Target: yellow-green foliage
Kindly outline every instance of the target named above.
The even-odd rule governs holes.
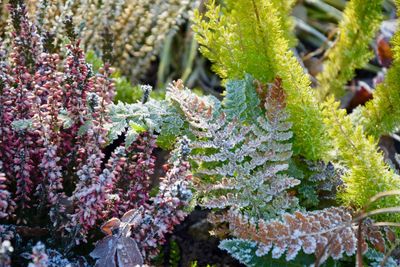
[[[337,41],[328,53],[328,58],[324,65],[324,70],[317,78],[319,82],[318,95],[320,100],[325,99],[330,94],[340,97],[344,92],[344,87],[349,80],[353,78],[356,69],[363,67],[373,55],[369,48],[369,43],[374,36],[382,19],[382,0],[351,0],[345,9],[343,19],[340,24],[338,29],[339,33]]]
[[[283,34],[285,39],[290,39],[293,45],[294,39],[292,32],[293,23],[289,15],[294,0],[283,1],[247,0],[227,0],[225,9],[215,4],[215,0],[211,0],[206,4],[207,12],[202,16],[198,10],[195,11],[193,28],[196,33],[196,38],[201,45],[200,51],[214,63],[213,70],[224,79],[240,79],[244,77],[244,73],[248,73],[265,82],[270,81],[274,78],[275,72],[273,58],[273,49],[275,40]],[[273,12],[267,8],[273,6],[275,14],[266,21],[264,16],[268,16]],[[271,29],[271,25],[270,20],[277,20],[278,28]]]
[[[394,60],[392,67],[388,71],[384,82],[378,85],[373,94],[374,99],[370,101],[363,107],[361,107],[359,111],[355,113],[354,121],[363,125],[366,133],[377,138],[383,134],[393,133],[400,124],[400,109],[397,104],[400,103],[400,79],[399,81],[400,73],[400,31],[397,31],[392,41]],[[396,5],[400,8],[400,1],[396,0]]]
[[[287,108],[290,114],[293,125],[294,139],[293,144],[295,153],[301,154],[312,160],[323,158],[327,147],[321,113],[310,86],[310,81],[290,49],[289,42],[290,31],[289,12],[292,1],[250,0],[227,0],[227,7],[222,9],[212,0],[207,5],[208,10],[203,17],[197,12],[194,20],[195,24],[193,28],[197,34],[197,39],[201,46],[200,51],[214,63],[213,68],[223,79],[242,79],[247,72],[255,78],[265,83],[271,82],[276,77],[282,78],[283,87],[287,96]]]
[[[400,178],[385,164],[382,153],[378,152],[376,142],[373,137],[366,137],[361,126],[354,126],[351,121],[345,110],[339,108],[339,102],[335,102],[334,98],[330,97],[324,104],[324,120],[327,125],[328,133],[335,146],[338,158],[350,170],[342,177],[346,187],[339,193],[339,197],[345,205],[360,208],[365,206],[373,196],[381,192],[392,190],[398,190],[400,187]],[[380,208],[400,205],[400,197],[389,197],[377,202],[372,208]],[[393,215],[384,215],[391,219]],[[400,215],[396,215],[398,220]]]

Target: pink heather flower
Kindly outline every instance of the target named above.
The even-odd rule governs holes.
[[[110,186],[111,180],[109,173],[100,176],[102,159],[104,156],[100,150],[96,151],[92,150],[89,152],[97,152],[89,156],[86,162],[77,173],[79,181],[75,190],[71,198],[75,207],[75,212],[71,217],[70,224],[72,225],[66,227],[71,230],[71,226],[80,228],[80,233],[83,239],[90,228],[94,226],[97,221],[101,216],[105,204],[106,196],[106,189]]]
[[[88,92],[93,91],[89,88],[93,87],[89,79],[91,75],[90,69],[85,60],[85,56],[83,50],[79,46],[79,41],[76,43],[67,45],[68,53],[64,66],[64,81],[65,85],[64,90],[64,100],[63,98],[64,105],[69,115],[74,122],[79,123],[83,123],[86,112],[86,98]]]
[[[10,66],[1,66],[0,74],[2,81],[2,114],[1,147],[4,152],[3,157],[5,172],[8,177],[15,177],[17,181],[17,186],[16,199],[22,208],[29,207],[30,198],[31,200],[34,183],[31,178],[35,175],[34,159],[39,153],[38,145],[34,141],[36,133],[30,132],[28,128],[29,122],[31,118],[31,101],[34,97],[33,93],[34,79],[33,75],[36,60],[42,49],[39,35],[37,35],[35,27],[27,20],[25,7],[13,2],[10,6],[10,12],[15,30],[12,35],[13,39],[13,49],[10,55]],[[22,125],[26,124],[26,127],[18,127]]]
[[[106,202],[107,210],[104,215],[106,217],[115,217],[119,216],[122,211],[126,211],[127,204],[121,211],[121,199],[119,194],[120,192],[122,196],[123,190],[118,187],[118,183],[122,180],[122,176],[126,173],[125,168],[126,170],[127,161],[125,148],[122,144],[114,150],[103,172],[103,173],[107,172],[110,173],[112,181],[110,186],[107,191],[107,198]]]
[[[119,198],[119,202],[115,203],[120,215],[131,209],[135,209],[145,204],[149,200],[150,182],[150,176],[154,173],[155,161],[157,159],[153,156],[153,152],[156,147],[156,138],[154,135],[147,133],[142,133],[137,139],[127,150],[127,163],[125,169],[126,175],[122,176],[117,184],[118,190],[117,194]]]
[[[29,263],[28,267],[47,267],[48,265],[48,256],[45,251],[46,249],[44,244],[40,242],[38,242],[32,249],[32,253],[31,255],[32,261],[33,262]]]
[[[50,205],[54,205],[57,200],[57,193],[63,189],[62,180],[62,168],[59,163],[60,158],[57,154],[61,141],[60,136],[53,130],[61,127],[61,123],[58,117],[62,102],[62,91],[60,83],[62,80],[62,76],[57,70],[59,59],[58,55],[52,55],[43,53],[38,57],[37,69],[35,76],[35,98],[33,102],[33,110],[34,128],[39,130],[41,133],[38,140],[44,147],[41,151],[41,160],[39,167],[45,186],[43,189],[41,184],[38,189],[40,193],[46,193]]]
[[[9,240],[6,240],[1,242],[1,238],[0,240],[0,266],[5,267],[11,267],[11,258],[10,256],[11,254],[14,250]]]
[[[102,114],[105,114],[106,109],[109,104],[111,104],[114,98],[115,94],[115,87],[113,81],[111,77],[112,72],[113,72],[109,63],[105,63],[103,67],[99,69],[99,74],[97,74],[94,78],[95,80],[93,84],[94,90],[94,91],[101,99],[101,103],[100,105],[102,110]]]
[[[64,182],[69,186],[74,186],[73,177],[89,175],[91,183],[80,181],[76,187],[76,192],[83,193],[83,186],[93,187],[102,171],[103,149],[107,141],[107,132],[104,126],[108,122],[107,107],[112,101],[113,87],[110,68],[107,64],[99,75],[93,76],[89,66],[85,61],[85,55],[79,47],[79,41],[68,46],[68,54],[62,66],[58,55],[43,52],[43,46],[34,26],[27,18],[23,2],[13,1],[10,8],[14,29],[12,36],[12,52],[8,55],[0,49],[0,156],[4,163],[3,169],[6,176],[15,179],[16,192],[14,194],[21,212],[39,198],[47,202],[35,205],[58,207],[60,212],[66,197],[63,191]],[[88,123],[87,131],[79,134],[79,130]],[[71,121],[73,125],[67,125],[65,121]],[[37,188],[37,195],[32,193]]]
[[[8,218],[9,216],[13,214],[15,208],[15,204],[11,197],[11,193],[7,190],[7,186],[6,184],[7,180],[4,173],[1,172],[2,166],[1,167],[2,164],[0,160],[0,219]]]
[[[188,205],[192,195],[190,188],[192,184],[192,177],[189,171],[190,166],[187,160],[188,153],[190,152],[187,139],[183,138],[180,142],[179,146],[173,153],[169,164],[169,168],[165,176],[161,181],[158,194],[154,197],[150,199],[150,204],[148,208],[144,210],[142,217],[141,224],[137,225],[132,231],[133,236],[141,247],[143,256],[148,255],[151,257],[158,254],[157,246],[165,242],[165,235],[173,231],[174,226],[182,222],[187,215],[187,213],[181,209]]]
[[[64,63],[63,88],[63,94],[62,105],[69,119],[73,123],[68,127],[63,127],[61,130],[61,138],[63,141],[60,148],[60,154],[69,156],[63,158],[62,165],[69,169],[72,167],[71,164],[79,164],[77,165],[83,164],[84,160],[88,155],[84,147],[86,141],[79,136],[78,133],[81,126],[85,124],[88,115],[87,100],[88,93],[93,91],[93,79],[90,79],[92,74],[88,65],[85,60],[85,56],[83,51],[79,46],[79,41],[75,43],[67,45],[67,53],[68,55]]]

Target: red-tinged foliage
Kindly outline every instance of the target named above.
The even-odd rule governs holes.
[[[23,2],[11,0],[10,9],[14,31],[11,36],[11,53],[1,50],[0,57],[0,216],[6,230],[0,232],[0,241],[18,239],[17,254],[26,253],[35,238],[47,243],[36,245],[28,258],[33,261],[30,266],[64,266],[69,261],[62,256],[76,256],[72,251],[76,246],[88,241],[96,241],[96,231],[101,223],[113,217],[119,217],[132,209],[138,212],[143,220],[138,225],[127,225],[123,236],[114,240],[117,247],[115,259],[119,266],[134,266],[125,264],[135,247],[139,258],[146,261],[156,254],[158,245],[165,242],[165,235],[187,215],[182,209],[188,204],[191,197],[189,167],[186,156],[187,143],[183,144],[175,153],[165,177],[161,179],[159,193],[150,198],[150,177],[154,174],[156,137],[153,133],[144,132],[128,147],[121,145],[114,149],[108,147],[108,126],[111,122],[108,109],[114,98],[114,83],[111,77],[112,71],[108,63],[95,74],[87,62],[79,41],[74,39],[66,47],[66,54],[52,54],[43,48],[41,36],[27,17]],[[106,149],[113,150],[109,159],[105,153]],[[47,245],[58,250],[46,248]]]

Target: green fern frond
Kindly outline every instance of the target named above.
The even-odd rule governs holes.
[[[348,172],[344,174],[342,178],[346,186],[340,191],[338,196],[344,204],[357,208],[365,207],[372,197],[381,192],[393,190],[398,190],[400,187],[400,177],[397,175],[385,164],[382,153],[378,151],[374,137],[366,137],[361,126],[354,126],[351,121],[350,117],[346,115],[346,111],[339,108],[339,103],[335,101],[333,96],[324,103],[324,116],[330,138],[333,140],[339,160],[348,168]],[[400,196],[385,198],[375,203],[371,208],[376,208],[391,207],[400,205]],[[398,215],[385,215],[385,218],[395,218],[400,219]]]
[[[270,89],[265,105],[266,111],[266,117],[261,113],[258,105],[248,109],[248,103],[260,104],[256,100],[255,90],[250,76],[244,80],[228,82],[227,95],[223,102],[222,109],[218,112],[218,116],[213,116],[212,110],[216,107],[205,98],[198,97],[185,88],[174,86],[168,87],[168,97],[177,103],[184,113],[193,133],[197,137],[190,143],[194,152],[191,158],[200,165],[196,170],[196,177],[203,177],[204,194],[202,204],[209,208],[216,208],[235,207],[257,218],[273,218],[284,211],[297,207],[297,199],[289,196],[286,190],[299,184],[298,180],[290,177],[285,174],[288,168],[288,161],[292,154],[289,140],[293,137],[290,131],[291,123],[287,123],[288,116],[284,110],[285,97],[282,88],[277,86]],[[235,97],[236,105],[232,99],[235,92],[239,92],[239,97]],[[253,91],[255,95],[248,94]],[[241,107],[247,107],[247,111]]]
[[[363,126],[366,133],[377,138],[384,134],[389,134],[395,131],[400,125],[400,110],[398,106],[400,102],[400,84],[399,80],[400,74],[400,31],[398,30],[394,36],[392,42],[392,48],[394,60],[386,75],[384,82],[378,85],[373,94],[373,99],[365,104],[367,105],[358,108],[352,115],[353,121]],[[396,4],[399,9],[400,6],[400,1],[396,0]]]
[[[259,97],[254,88],[254,80],[250,75],[246,75],[244,80],[229,80],[226,85],[227,87],[226,95],[223,102],[224,108],[226,114],[228,119],[232,120],[238,118],[239,120],[249,124],[253,123],[255,118],[259,117],[262,113]]]
[[[347,82],[353,78],[355,74],[355,70],[363,67],[373,57],[373,53],[370,51],[369,44],[376,32],[382,20],[382,0],[351,0],[345,8],[343,19],[340,23],[338,30],[339,32],[338,39],[332,48],[328,52],[328,58],[324,65],[323,72],[316,77],[320,85],[317,90],[319,99],[324,100],[327,96],[331,94],[338,98],[342,96],[345,92],[344,88]]]
[[[249,267],[264,267],[268,266],[279,267],[298,267],[311,266],[315,261],[314,257],[310,255],[303,254],[299,256],[292,262],[288,262],[284,259],[275,259],[271,257],[271,255],[258,256],[257,254],[258,244],[254,241],[237,238],[233,239],[225,239],[220,242],[219,248],[227,251],[230,255],[236,259],[241,263]]]
[[[200,45],[200,51],[213,62],[213,68],[223,79],[242,79],[248,73],[258,80],[264,83],[272,82],[275,77],[282,78],[283,87],[287,95],[287,109],[293,122],[294,142],[294,152],[303,155],[312,160],[324,158],[328,145],[325,139],[324,128],[321,113],[310,86],[310,81],[299,63],[290,48],[288,25],[286,22],[292,1],[240,0],[236,1],[228,1],[228,8],[222,8],[211,1],[207,4],[208,10],[203,17],[197,10],[193,28],[196,33],[196,37]]]

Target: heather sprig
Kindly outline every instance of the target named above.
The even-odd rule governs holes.
[[[131,247],[139,247],[129,252],[135,254],[133,258],[140,261],[136,256],[137,253],[149,263],[149,259],[155,256],[159,253],[159,245],[163,244],[166,240],[166,235],[187,216],[187,208],[192,198],[192,177],[189,171],[190,167],[188,160],[188,154],[190,153],[189,142],[186,138],[182,138],[172,153],[169,161],[165,168],[166,172],[160,183],[158,192],[155,196],[147,199],[142,199],[143,203],[128,211],[120,219],[113,218],[106,222],[102,227],[103,231],[108,235],[102,240],[97,243],[95,249],[90,255],[97,259],[97,264],[106,264],[103,262],[109,262],[107,266],[117,266],[108,259],[104,257],[105,249],[110,253],[124,253],[118,246],[121,242],[129,242]],[[104,243],[109,244],[104,248]]]
[[[156,147],[156,137],[153,135],[146,132],[139,135],[136,141],[127,148],[123,145],[115,149],[106,167],[108,171],[113,173],[113,188],[110,188],[108,193],[110,194],[107,205],[109,205],[110,215],[114,217],[122,216],[125,210],[136,209],[143,205],[145,205],[149,199],[150,183],[150,179],[154,172],[156,158],[154,155],[154,150]]]
[[[15,205],[16,205],[9,190],[7,188],[7,183],[8,181],[4,173],[2,173],[2,163],[0,160],[0,219],[2,219],[10,217],[14,213]]]
[[[129,210],[145,207],[144,220],[136,229],[134,235],[143,237],[141,233],[147,233],[143,243],[143,256],[154,255],[157,245],[165,241],[165,237],[186,215],[184,210],[191,198],[189,166],[187,159],[187,145],[182,144],[172,158],[165,176],[160,182],[158,195],[150,197],[151,184],[150,177],[154,175],[156,139],[168,135],[169,145],[173,144],[177,136],[164,129],[180,130],[179,117],[166,102],[157,108],[158,103],[150,100],[140,104],[139,111],[148,108],[162,111],[149,119],[142,117],[149,115],[144,112],[136,117],[123,117],[124,124],[118,133],[123,140],[121,145],[116,141],[116,149],[108,131],[113,122],[112,103],[115,89],[110,64],[106,63],[95,73],[87,62],[79,40],[72,38],[65,48],[65,54],[51,54],[44,46],[42,37],[28,18],[23,2],[15,1],[9,6],[14,29],[10,37],[12,46],[12,53],[0,52],[0,137],[0,216],[10,226],[41,229],[46,241],[60,251],[48,249],[41,245],[34,246],[32,267],[65,262],[60,253],[70,253],[74,247],[84,242],[93,241],[94,236],[89,234],[97,229],[101,222],[113,216],[120,216]],[[129,135],[128,127],[133,128],[136,119],[149,127],[135,131],[136,135]],[[21,250],[28,246],[31,238],[22,236]],[[160,128],[154,127],[152,120],[160,120]],[[147,228],[148,221],[154,222],[153,228]],[[173,120],[177,124],[169,125]],[[44,257],[48,251],[49,258]]]
[[[137,0],[124,0],[112,1],[108,0],[100,2],[89,0],[74,1],[70,0],[66,1],[61,0],[51,1],[36,0],[28,2],[27,10],[29,14],[40,28],[40,32],[45,38],[50,37],[51,45],[54,50],[59,50],[65,40],[66,35],[75,39],[81,39],[85,51],[93,50],[99,53],[107,62],[116,64],[131,80],[138,81],[147,71],[151,63],[160,51],[165,39],[176,32],[179,26],[186,22],[192,12],[199,4],[199,0],[174,0],[170,1],[156,0],[141,1]],[[3,23],[8,18],[8,13],[0,10],[0,36],[5,35],[8,29]],[[4,0],[0,6],[1,8],[8,3],[14,1]],[[65,27],[65,20],[69,20],[68,27]]]

